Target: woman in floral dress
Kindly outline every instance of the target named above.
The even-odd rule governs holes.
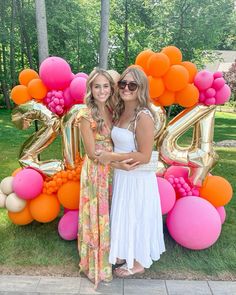
[[[105,70],[97,69],[90,74],[87,83],[87,94],[85,99],[87,107],[82,112],[80,119],[80,128],[86,153],[81,172],[81,186],[79,216],[78,247],[80,258],[80,270],[97,286],[100,281],[108,281],[112,280],[112,268],[109,262],[110,234],[110,227],[109,212],[111,193],[110,189],[112,178],[110,166],[100,164],[96,159],[95,150],[112,151],[113,147],[111,139],[112,115],[109,106],[114,90],[114,83],[110,75]]]

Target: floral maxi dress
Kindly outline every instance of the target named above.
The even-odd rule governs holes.
[[[109,257],[110,243],[110,229],[109,212],[111,196],[111,186],[112,178],[110,166],[97,163],[90,159],[86,155],[83,163],[80,180],[81,184],[80,195],[79,220],[78,243],[78,247],[80,258],[80,270],[97,286],[100,281],[108,281],[112,280],[112,268],[108,261]],[[96,130],[96,125],[88,109],[83,110],[82,117],[88,120],[94,133],[95,143],[95,150],[101,150],[112,151],[112,147],[113,149],[110,133],[102,131],[100,135]]]

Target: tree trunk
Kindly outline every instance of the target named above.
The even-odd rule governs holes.
[[[125,3],[125,24],[124,41],[124,52],[125,64],[125,68],[127,68],[129,64],[128,47],[128,3],[127,3],[128,1],[126,0]]]
[[[16,13],[15,0],[12,0],[12,10],[11,21],[10,38],[10,63],[11,81],[11,87],[15,86],[17,83],[16,73],[15,66],[15,48],[14,39],[15,23]]]
[[[38,43],[38,50],[39,60],[39,64],[41,64],[43,60],[49,56],[48,44],[47,25],[46,18],[45,1],[43,0],[35,0],[36,16],[37,33]]]
[[[101,0],[101,20],[100,37],[100,41],[99,60],[99,67],[105,69],[107,69],[108,63],[108,44],[109,24],[109,11],[110,5],[109,0]]]

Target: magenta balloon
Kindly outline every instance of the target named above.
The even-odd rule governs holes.
[[[218,71],[213,74],[214,79],[220,78],[224,76],[223,75],[222,72]]]
[[[217,91],[215,96],[216,100],[216,104],[223,104],[227,101],[229,100],[231,94],[231,90],[229,86],[226,83],[221,89]]]
[[[59,57],[53,56],[54,57],[49,57],[44,60],[40,66],[39,73],[40,77],[44,83],[47,88],[50,89],[62,90],[69,86],[70,83],[73,78],[72,75],[71,69],[68,63],[63,59]]]
[[[71,96],[69,87],[65,89],[63,93],[64,99],[64,103],[66,108],[69,108],[73,105],[74,101],[74,100]]]
[[[157,177],[158,186],[159,190],[161,205],[162,213],[163,215],[168,213],[173,207],[175,203],[176,199],[176,195],[175,191],[173,187],[169,182],[169,181],[161,177]]]
[[[61,238],[65,240],[73,240],[77,239],[78,227],[78,210],[75,211],[73,210],[66,212],[60,220],[58,226],[58,232]]]
[[[87,79],[88,79],[88,75],[86,73],[80,72],[76,74],[75,77],[81,77]]]
[[[187,248],[195,250],[199,250],[208,248],[216,242],[221,232],[221,220],[219,215],[215,207],[210,203],[206,200],[200,197],[193,196],[189,196],[178,199],[173,209],[168,213],[167,222],[167,226],[170,234],[175,241],[181,245]]]
[[[203,102],[205,99],[206,98],[204,92],[200,92],[199,99],[200,102]]]
[[[34,169],[30,169],[26,168],[28,169],[24,169],[17,173],[13,180],[13,189],[16,194],[21,198],[27,200],[33,199],[39,195],[42,191],[43,187],[43,178],[41,174],[35,170]]]
[[[213,82],[212,86],[215,90],[219,90],[221,88],[225,85],[225,81],[224,78],[216,78]]]
[[[206,98],[210,98],[214,97],[216,93],[215,89],[210,87],[210,89],[209,87],[206,91],[205,89],[205,96]]]
[[[75,77],[70,84],[70,92],[71,96],[75,101],[77,103],[83,103],[83,101],[86,91],[86,79],[82,77]]]
[[[225,221],[226,217],[226,212],[224,206],[220,206],[222,207],[217,207],[216,209],[220,217],[222,225]]]
[[[204,104],[207,105],[212,105],[216,104],[216,100],[215,97],[208,97],[210,98],[206,98],[204,101]]]
[[[176,177],[183,177],[184,179],[188,179],[189,172],[189,168],[188,167],[178,166],[170,166],[166,171],[164,175],[165,180],[166,179],[170,177],[172,175]]]
[[[208,89],[208,88],[212,86],[213,80],[214,80],[213,75],[212,73],[206,70],[204,70],[197,73],[194,79],[194,83],[195,85],[199,90],[199,91]]]

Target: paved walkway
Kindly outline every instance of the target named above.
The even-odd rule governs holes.
[[[29,295],[42,294],[83,294],[90,295],[94,294],[127,295],[155,295],[224,295],[236,295],[236,281],[200,281],[178,280],[164,280],[142,279],[114,279],[110,284],[100,284],[99,288],[95,291],[92,284],[85,278],[77,277],[55,277],[27,276],[3,275],[0,278],[0,294],[13,295],[21,295],[25,294]]]

